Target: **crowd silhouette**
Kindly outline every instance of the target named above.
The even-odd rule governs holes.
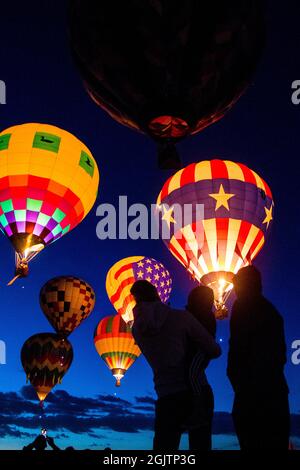
[[[155,389],[157,394],[153,450],[158,451],[173,451],[179,448],[181,435],[184,431],[188,432],[190,450],[209,451],[212,447],[212,425],[214,410],[214,395],[205,373],[210,361],[221,356],[221,349],[215,340],[216,328],[216,321],[212,312],[214,299],[212,290],[208,287],[200,286],[192,290],[189,296],[185,310],[177,310],[161,303],[155,287],[146,281],[137,281],[132,287],[131,292],[137,302],[134,311],[133,336],[153,371]],[[289,392],[284,373],[286,354],[283,319],[276,309],[262,294],[262,282],[260,273],[253,265],[242,268],[235,276],[233,282],[236,299],[233,305],[230,322],[230,335],[227,374],[234,392],[234,401],[232,414],[235,430],[242,450],[287,450],[289,446],[290,418],[288,396]]]
[[[135,282],[130,290],[136,301],[132,331],[134,338],[152,369],[157,397],[155,408],[155,419],[153,447],[154,451],[173,451],[178,450],[182,433],[188,432],[190,451],[208,451],[212,449],[212,427],[214,411],[214,395],[205,372],[211,360],[216,359],[221,355],[221,349],[216,340],[216,320],[213,312],[214,298],[213,292],[209,287],[199,286],[193,289],[188,296],[186,308],[182,310],[174,309],[161,302],[155,287],[149,281],[141,280]],[[253,265],[241,269],[232,280],[236,297],[231,314],[227,375],[234,391],[234,399],[232,417],[241,450],[251,451],[266,450],[288,450],[290,432],[289,391],[284,372],[286,361],[286,349],[283,320],[276,308],[263,296],[260,272]],[[55,451],[61,450],[44,429],[34,441],[22,449],[26,451],[31,450],[45,451],[48,446]],[[72,446],[64,450],[75,450]]]

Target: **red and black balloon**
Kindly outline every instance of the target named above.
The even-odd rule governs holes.
[[[40,333],[32,336],[25,341],[21,351],[21,362],[27,378],[35,390],[41,403],[43,402],[54,386],[60,383],[65,374],[68,370],[73,360],[73,351],[71,343],[65,338],[53,333]]]

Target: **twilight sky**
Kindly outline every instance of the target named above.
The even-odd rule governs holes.
[[[116,389],[110,373],[95,351],[93,340],[94,327],[102,317],[114,313],[105,292],[105,274],[113,263],[122,257],[141,254],[155,258],[164,263],[173,275],[172,306],[182,307],[193,283],[160,240],[114,240],[100,241],[96,235],[96,206],[105,202],[117,205],[119,195],[128,195],[128,204],[139,202],[148,205],[155,202],[162,185],[171,173],[157,170],[155,146],[145,137],[119,125],[97,108],[85,93],[69,52],[66,28],[66,1],[34,0],[30,2],[7,2],[1,6],[0,51],[0,79],[5,81],[7,88],[7,105],[0,105],[1,130],[13,125],[28,122],[43,122],[56,125],[73,133],[89,147],[98,163],[100,174],[99,195],[94,207],[79,227],[45,250],[30,264],[30,277],[18,281],[11,287],[5,287],[13,275],[14,259],[13,250],[5,236],[0,236],[0,293],[1,299],[0,340],[5,341],[7,349],[7,365],[0,365],[0,449],[19,448],[39,431],[39,410],[30,387],[25,387],[25,376],[19,359],[20,349],[24,341],[34,333],[53,331],[39,308],[38,295],[43,282],[56,275],[71,274],[84,278],[94,286],[97,298],[95,310],[88,320],[70,336],[75,356],[72,366],[63,381],[49,398],[45,407],[47,428],[61,446],[70,445],[80,448],[102,448],[109,445],[115,448],[150,448],[154,391],[151,372],[144,359],[140,358],[128,372],[120,389]],[[272,188],[275,202],[275,215],[272,233],[257,261],[257,265],[262,271],[266,296],[276,305],[284,317],[288,352],[287,376],[291,392],[290,403],[293,414],[300,413],[300,367],[291,363],[291,342],[300,338],[298,295],[299,239],[300,235],[298,199],[300,170],[298,134],[300,107],[291,103],[291,82],[300,78],[299,35],[298,20],[300,9],[297,0],[291,0],[283,11],[281,2],[270,2],[268,17],[268,41],[253,84],[230,113],[223,120],[178,146],[185,164],[217,156],[244,163],[260,174]],[[215,447],[228,448],[236,445],[228,413],[231,409],[233,395],[225,374],[228,337],[228,321],[219,322],[217,337],[222,343],[223,357],[211,364],[208,374],[215,392],[216,408]],[[294,416],[294,434],[300,436],[299,417]]]

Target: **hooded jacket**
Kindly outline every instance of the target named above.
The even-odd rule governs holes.
[[[221,355],[221,350],[215,340],[195,318],[188,311],[172,309],[159,301],[154,302],[141,302],[133,309],[134,317],[134,321],[132,332],[135,340],[153,371],[155,389],[159,398],[163,396],[186,390],[189,388],[188,374],[189,347],[193,345],[210,358],[216,358]]]

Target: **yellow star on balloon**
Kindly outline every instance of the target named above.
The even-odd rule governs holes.
[[[270,223],[273,219],[273,213],[272,215],[273,208],[272,204],[269,209],[266,207],[264,207],[266,215],[265,220],[264,218],[263,224],[267,223],[267,230],[268,228]]]
[[[174,223],[175,225],[176,222],[172,215],[173,211],[173,207],[171,207],[167,210],[164,206],[162,206],[164,213],[162,217],[162,220],[166,221],[166,224],[167,222],[169,229],[171,224],[172,223]]]
[[[217,210],[221,207],[225,207],[229,212],[229,206],[228,202],[231,198],[235,196],[235,194],[226,193],[224,190],[223,184],[221,184],[218,193],[213,193],[208,195],[216,200],[216,205],[215,210]]]

